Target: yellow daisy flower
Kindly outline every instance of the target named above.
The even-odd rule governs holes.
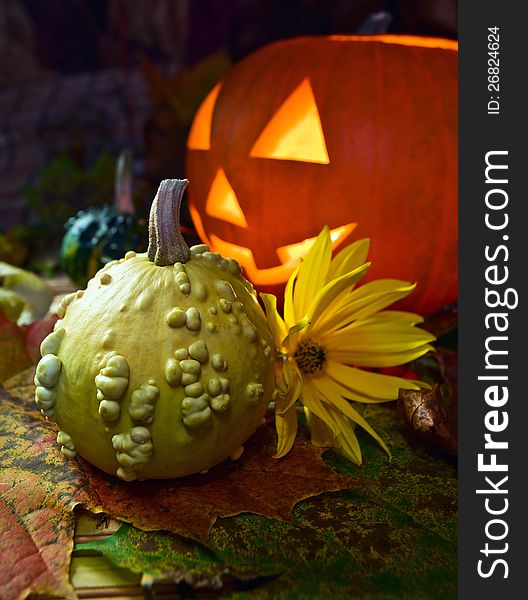
[[[378,403],[396,399],[400,388],[415,389],[429,387],[425,383],[363,370],[359,367],[385,367],[401,365],[417,358],[434,348],[429,344],[435,339],[431,333],[414,326],[424,321],[419,315],[408,312],[384,309],[389,305],[411,293],[416,284],[393,279],[376,280],[355,288],[356,284],[366,273],[371,263],[365,263],[369,247],[369,239],[360,240],[348,246],[332,259],[330,231],[326,226],[319,235],[305,259],[289,279],[284,293],[284,319],[278,314],[275,295],[261,294],[270,326],[278,349],[279,363],[275,412],[278,437],[277,458],[284,456],[292,447],[297,431],[296,401],[302,404],[310,430],[312,443],[318,446],[333,447],[359,465],[362,461],[361,449],[354,431],[356,424],[373,436],[390,456],[387,446],[352,403]]]

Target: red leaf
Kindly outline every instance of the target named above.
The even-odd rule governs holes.
[[[58,315],[54,315],[48,318],[36,321],[30,325],[26,327],[26,337],[25,341],[27,353],[33,363],[37,363],[39,361],[41,356],[40,351],[40,347],[41,343],[46,336],[51,333],[55,324],[58,319]]]
[[[26,350],[25,341],[25,334],[23,330],[15,324],[11,322],[5,317],[4,313],[0,309],[0,384],[12,376],[22,371],[32,364],[32,362]]]
[[[4,600],[12,600],[26,596],[29,592],[58,594],[66,598],[76,597],[68,580],[68,571],[74,525],[73,509],[76,504],[89,502],[90,493],[78,468],[72,468],[60,453],[49,451],[55,444],[55,434],[49,423],[36,411],[29,408],[0,389],[0,465],[0,495],[3,505],[0,510],[0,582],[0,597]]]

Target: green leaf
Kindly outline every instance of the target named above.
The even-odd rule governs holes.
[[[408,599],[446,600],[457,597],[457,481],[455,465],[439,457],[432,457],[420,446],[410,446],[406,438],[406,430],[393,409],[377,405],[365,411],[365,415],[391,442],[393,460],[389,462],[370,439],[360,431],[365,463],[360,468],[332,452],[324,454],[329,464],[355,477],[377,482],[378,486],[356,487],[346,491],[318,496],[298,504],[293,513],[293,524],[276,522],[253,515],[219,520],[211,532],[211,547],[235,574],[258,566],[263,571],[271,569],[283,574],[258,590],[258,594],[252,593],[251,598],[360,598],[365,600]],[[246,597],[242,594],[231,597]]]
[[[197,543],[169,532],[144,532],[124,523],[118,531],[105,539],[75,545],[75,552],[94,550],[101,553],[113,561],[116,565],[127,568],[133,572],[145,574],[157,577],[179,574],[195,575],[212,581],[218,578],[222,572],[222,568],[215,556],[211,551]]]
[[[103,542],[94,542],[90,546],[111,558],[117,565],[129,567],[138,572],[157,573],[153,568],[159,556],[158,571],[186,569],[195,577],[221,573],[225,586],[222,598],[274,599],[279,598],[358,598],[364,600],[447,600],[457,598],[457,488],[456,465],[439,456],[430,456],[422,446],[409,446],[405,425],[391,408],[378,405],[367,409],[364,414],[391,442],[393,460],[389,461],[369,437],[358,431],[364,450],[364,465],[360,467],[329,451],[324,456],[330,465],[358,479],[378,483],[313,497],[298,504],[294,509],[292,523],[249,513],[217,520],[209,537],[209,550],[165,532],[142,533],[129,526]],[[127,551],[117,552],[115,546],[124,543]]]
[[[28,204],[35,212],[41,222],[54,231],[60,231],[64,222],[81,208],[113,202],[114,196],[114,183],[116,158],[105,152],[98,156],[94,162],[86,168],[76,163],[69,154],[65,153],[58,155],[49,163],[41,168],[34,183],[23,188],[22,192]]]

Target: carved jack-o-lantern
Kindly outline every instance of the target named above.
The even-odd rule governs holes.
[[[334,247],[357,238],[371,237],[371,277],[392,277],[418,282],[418,287],[405,306],[428,314],[457,298],[457,44],[449,40],[387,35],[383,36],[341,36],[298,38],[270,44],[236,65],[208,95],[196,115],[188,140],[187,173],[190,180],[190,210],[198,233],[213,249],[239,260],[248,278],[262,291],[277,291],[277,284],[283,284],[325,223],[331,228]]]

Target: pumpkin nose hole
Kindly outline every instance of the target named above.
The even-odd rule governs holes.
[[[238,201],[235,193],[227,178],[223,169],[219,169],[216,174],[207,198],[205,210],[208,215],[234,224],[240,227],[247,228],[248,224]]]

